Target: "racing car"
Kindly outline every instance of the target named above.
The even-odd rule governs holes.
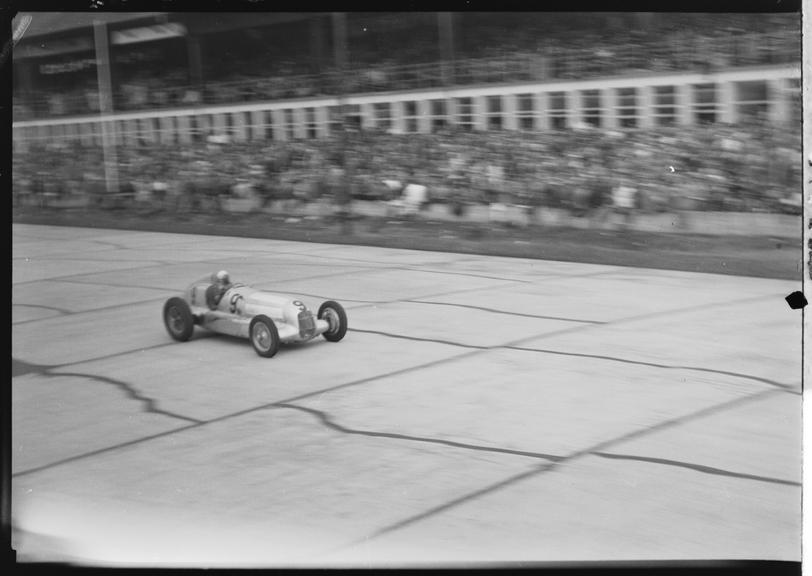
[[[163,321],[170,336],[175,340],[183,342],[190,339],[196,325],[214,332],[249,339],[255,351],[261,356],[268,358],[275,356],[281,343],[306,342],[320,335],[330,342],[339,342],[347,333],[347,315],[342,306],[334,301],[323,301],[316,315],[300,300],[292,299],[237,283],[232,283],[228,272],[220,271],[191,283],[181,296],[169,298],[163,306]]]

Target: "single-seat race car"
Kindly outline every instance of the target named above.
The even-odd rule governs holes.
[[[221,271],[191,283],[180,297],[173,297],[167,300],[163,308],[163,320],[169,335],[178,342],[190,340],[196,325],[215,332],[249,339],[258,355],[269,358],[276,354],[281,343],[304,342],[321,335],[328,341],[338,342],[345,336],[347,329],[347,316],[342,306],[334,301],[324,301],[315,315],[303,302],[237,283],[231,283],[227,271]]]

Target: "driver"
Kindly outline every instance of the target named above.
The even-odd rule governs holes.
[[[222,270],[212,274],[211,278],[212,284],[206,289],[206,301],[209,308],[215,310],[226,291],[232,287],[228,271]]]

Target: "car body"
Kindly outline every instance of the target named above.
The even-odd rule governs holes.
[[[278,350],[280,344],[310,341],[320,335],[329,341],[336,342],[343,338],[347,329],[347,314],[339,303],[332,301],[325,301],[315,314],[303,302],[239,283],[220,283],[216,277],[221,274],[228,278],[227,272],[220,272],[202,278],[190,284],[181,296],[170,298],[164,305],[163,318],[166,329],[172,338],[178,341],[185,341],[191,338],[195,325],[219,333],[249,339],[258,355],[271,358]]]

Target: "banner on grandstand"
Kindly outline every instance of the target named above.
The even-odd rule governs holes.
[[[187,32],[186,27],[178,23],[168,23],[111,32],[111,44],[118,45],[131,44],[151,41],[184,36]]]
[[[31,42],[18,45],[15,49],[14,55],[15,59],[40,57],[77,52],[90,51],[94,50],[93,41],[89,38],[69,38],[71,39],[48,40],[44,40],[38,43]]]
[[[41,64],[39,67],[40,74],[45,75],[50,75],[68,73],[91,68],[96,66],[96,60],[93,58],[85,58],[81,59],[47,64]]]

